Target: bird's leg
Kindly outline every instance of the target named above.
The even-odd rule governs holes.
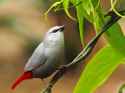
[[[51,93],[52,89],[52,88],[55,84],[64,74],[67,70],[68,69],[59,69],[61,70],[57,71],[50,81],[48,87],[41,93]]]

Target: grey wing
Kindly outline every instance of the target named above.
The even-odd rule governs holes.
[[[26,64],[24,70],[26,71],[30,71],[44,64],[46,60],[45,54],[44,50],[45,52],[45,49],[43,43],[41,43],[35,50],[30,58]]]
[[[40,66],[40,67],[32,71],[34,76],[32,77],[41,77],[42,79],[47,77],[51,75],[52,73],[56,71],[57,68],[55,68],[59,66],[57,66],[59,61],[54,58],[55,59],[51,58],[53,59],[47,59],[45,64],[43,65],[45,66]]]

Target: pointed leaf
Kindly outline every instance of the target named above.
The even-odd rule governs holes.
[[[56,7],[62,3],[62,0],[59,1],[54,3],[50,6],[50,7],[44,14],[45,18],[46,18],[48,14],[52,9]]]
[[[73,16],[72,17],[68,10],[69,6],[70,0],[63,0],[63,3],[64,9],[68,17],[73,20],[76,20]]]
[[[79,30],[81,42],[84,47],[84,16],[82,12],[82,5],[80,5],[76,7],[77,15],[79,26]]]
[[[120,54],[120,53],[116,51],[110,46],[105,46],[107,47],[102,48],[92,59],[87,65],[80,78],[80,79],[77,84],[75,88],[74,93],[93,93],[97,87],[98,87],[104,83],[112,73],[119,65],[122,61],[124,57],[124,56]]]
[[[115,24],[111,27],[110,27],[106,33],[108,42],[112,45],[112,47],[116,49],[118,51],[124,55],[125,55],[125,37],[122,31],[121,32],[121,28],[119,24],[117,23]]]

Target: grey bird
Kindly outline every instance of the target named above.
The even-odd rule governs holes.
[[[15,89],[16,86],[20,84],[23,80],[34,78],[39,78],[43,79],[49,76],[55,72],[58,67],[65,64],[64,57],[64,31],[63,33],[64,29],[64,26],[54,26],[56,27],[52,27],[46,34],[43,40],[43,42],[41,42],[35,50],[32,55],[29,59],[24,68],[24,73],[18,78],[17,79],[13,84],[11,88],[11,89]]]

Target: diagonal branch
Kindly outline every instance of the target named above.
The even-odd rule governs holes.
[[[125,88],[125,83],[121,85],[118,91],[118,93],[123,93],[123,91]]]
[[[118,93],[123,93],[123,91],[125,88],[125,84],[121,85],[118,91]]]
[[[116,14],[112,11],[109,11],[111,12],[107,12],[109,13],[105,15],[108,16],[110,16],[110,19],[106,22],[105,23],[102,28],[100,32],[95,36],[91,39],[93,40],[89,40],[91,41],[89,42],[88,43],[84,49],[75,57],[73,61],[66,65],[60,67],[50,81],[48,87],[41,93],[51,93],[52,88],[55,84],[63,75],[68,69],[70,67],[77,64],[78,63],[82,60],[85,60],[89,55],[92,51],[101,35],[105,32],[106,32],[108,28],[109,28],[118,21],[121,17]],[[124,11],[120,11],[119,13],[125,15],[125,9]]]

